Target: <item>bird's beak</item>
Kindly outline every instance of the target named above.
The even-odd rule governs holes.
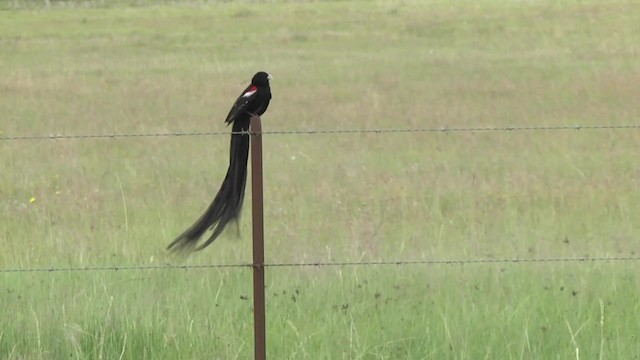
[[[268,80],[272,80],[273,78],[273,76],[269,74],[267,78]]]

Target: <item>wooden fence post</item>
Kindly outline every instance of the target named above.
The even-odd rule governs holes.
[[[251,120],[250,128],[251,146],[252,214],[253,238],[253,288],[254,310],[254,336],[255,360],[266,360],[266,331],[265,296],[264,253],[264,227],[263,204],[263,181],[262,146],[262,133],[261,118],[255,115]]]

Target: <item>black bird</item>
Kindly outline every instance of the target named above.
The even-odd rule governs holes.
[[[232,220],[238,221],[243,203],[247,176],[247,165],[250,141],[248,133],[251,117],[262,115],[268,107],[271,98],[271,94],[269,81],[271,77],[268,73],[260,71],[254,75],[249,86],[241,94],[232,107],[225,121],[226,125],[233,124],[230,147],[230,158],[228,171],[219,191],[203,215],[190,227],[180,235],[169,245],[166,249],[189,250],[194,249],[200,250],[211,244],[222,232],[227,224]],[[214,229],[208,240],[196,247],[199,240],[208,229]]]

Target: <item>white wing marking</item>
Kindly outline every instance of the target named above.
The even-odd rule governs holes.
[[[256,93],[257,92],[257,88],[256,87],[252,87],[251,89],[242,95],[242,97],[249,97]]]

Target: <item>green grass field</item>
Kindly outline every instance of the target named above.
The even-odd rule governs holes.
[[[226,131],[223,121],[233,101],[257,69],[271,72],[274,98],[262,122],[265,130],[407,128],[639,124],[640,106],[640,3],[633,1],[517,1],[513,0],[355,1],[293,3],[117,2],[53,2],[48,10],[38,2],[0,1],[0,137],[40,134],[88,134]],[[282,262],[609,257],[637,256],[640,228],[640,129],[493,132],[264,135],[266,262]],[[600,261],[339,267],[267,268],[267,340],[270,359],[637,359],[640,355],[640,274],[634,261]],[[185,264],[189,265],[246,263],[251,261],[249,193],[238,238],[232,228],[210,247],[185,259],[166,253],[164,247],[199,216],[217,190],[228,164],[226,136],[0,141],[0,269]],[[251,271],[245,268],[210,269],[0,273],[0,359],[249,359],[253,354]]]

